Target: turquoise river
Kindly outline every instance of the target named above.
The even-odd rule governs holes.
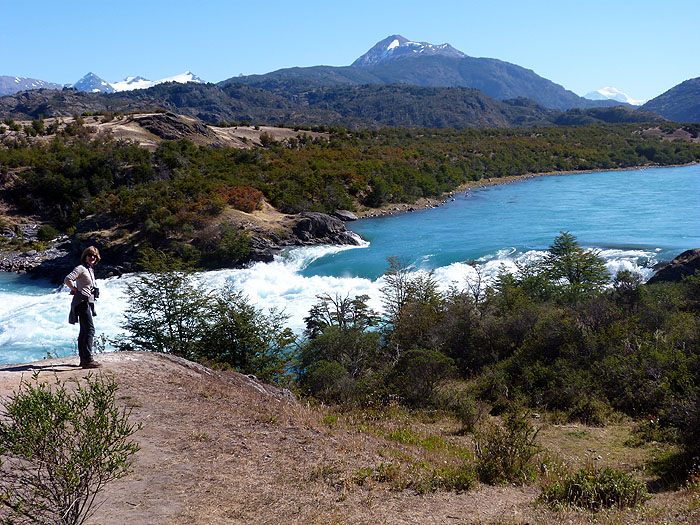
[[[300,334],[303,320],[318,294],[369,295],[371,306],[381,309],[380,292],[388,256],[397,256],[410,263],[416,271],[432,270],[441,285],[462,287],[476,272],[466,261],[476,261],[487,279],[517,263],[540,258],[559,231],[570,231],[585,248],[598,249],[612,275],[621,269],[634,270],[649,278],[655,266],[670,259],[687,249],[700,247],[700,165],[537,177],[520,182],[478,189],[456,195],[441,207],[382,218],[361,220],[347,225],[366,241],[362,247],[319,247],[295,249],[280,255],[274,262],[243,269],[198,273],[199,285],[212,292],[230,282],[241,289],[259,306],[282,308],[289,316],[289,325]],[[75,352],[77,328],[66,323],[70,298],[66,288],[12,274],[0,274],[0,363],[22,363],[50,356],[70,355]],[[133,276],[100,281],[102,293],[98,302],[97,333],[110,349],[109,339],[122,332],[120,328],[128,301],[125,285]]]

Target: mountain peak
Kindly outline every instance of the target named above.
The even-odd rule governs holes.
[[[400,35],[395,34],[387,37],[376,44],[366,53],[353,62],[351,66],[370,66],[379,64],[393,60],[422,56],[439,55],[460,58],[466,57],[467,55],[456,49],[449,44],[436,45],[425,42],[417,42],[411,41]]]
[[[632,99],[630,96],[614,87],[607,86],[600,89],[589,93],[585,95],[585,98],[592,100],[613,100],[626,103],[632,105],[641,105],[646,101]]]
[[[108,83],[93,73],[89,72],[77,82],[70,87],[72,87],[80,91],[89,92],[96,92],[111,93],[115,92],[114,88]]]

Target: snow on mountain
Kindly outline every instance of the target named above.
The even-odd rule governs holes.
[[[113,93],[115,90],[111,85],[93,73],[89,72],[77,82],[72,85],[71,87],[79,91],[98,93],[96,92],[109,93]]]
[[[418,56],[439,55],[461,58],[467,57],[467,55],[447,44],[436,45],[425,42],[415,42],[407,39],[400,35],[392,35],[377,43],[366,53],[353,62],[351,66],[367,66],[376,65],[387,61]]]
[[[7,76],[0,76],[0,96],[3,96],[26,90],[43,89],[41,88],[60,90],[64,86],[58,84],[37,79],[25,77]]]
[[[154,82],[145,78],[138,76],[128,76],[121,81],[110,83],[113,89],[118,92],[131,90],[136,89],[143,89],[153,86]]]
[[[121,81],[112,83],[110,84],[114,90],[119,92],[137,89],[144,89],[149,88],[158,84],[169,82],[185,83],[189,82],[204,83],[198,76],[189,71],[184,73],[154,81],[138,76],[132,77],[134,76],[127,77]]]
[[[614,87],[607,86],[603,88],[589,93],[583,97],[592,100],[604,100],[608,99],[626,103],[633,105],[642,105],[646,100],[637,100],[633,99],[623,92]]]

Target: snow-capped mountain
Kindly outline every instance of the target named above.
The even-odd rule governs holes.
[[[586,94],[584,98],[591,100],[613,100],[626,103],[633,105],[642,105],[646,100],[637,100],[633,99],[623,92],[614,87],[607,86],[601,89]]]
[[[145,78],[138,76],[126,76],[123,80],[116,82],[111,83],[112,88],[116,91],[126,91],[136,89],[143,89],[153,86],[154,82]]]
[[[100,92],[105,93],[111,93],[115,92],[114,88],[108,83],[93,73],[89,72],[77,82],[71,85],[71,87],[79,91],[96,93]]]
[[[458,58],[463,58],[468,56],[456,49],[449,44],[436,45],[425,42],[415,42],[407,39],[400,35],[392,35],[379,42],[366,53],[353,62],[351,66],[370,66],[380,64],[388,61],[419,56],[441,55]]]
[[[71,86],[80,91],[110,93],[126,91],[138,89],[145,89],[161,83],[169,82],[188,83],[186,82],[204,83],[201,79],[190,71],[184,73],[154,81],[138,76],[129,76],[120,81],[112,83],[108,83],[93,73],[89,73],[80,80]]]
[[[10,95],[20,91],[38,89],[62,89],[62,85],[28,77],[4,76],[0,76],[0,96]]]
[[[145,89],[158,84],[169,82],[186,83],[191,82],[200,83],[204,83],[198,76],[189,71],[184,73],[154,81],[139,76],[133,77],[127,77],[121,81],[117,82],[111,83],[112,88],[117,92],[138,89]]]

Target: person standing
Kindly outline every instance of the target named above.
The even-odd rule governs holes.
[[[96,286],[94,271],[94,265],[101,260],[97,247],[91,246],[83,251],[81,258],[81,264],[75,267],[73,271],[66,276],[64,282],[73,295],[70,308],[69,323],[74,324],[79,323],[80,329],[78,339],[78,351],[80,359],[80,366],[85,369],[96,368],[102,366],[93,359],[92,352],[93,341],[95,332],[93,318],[95,314],[94,300],[99,296],[99,290]]]

